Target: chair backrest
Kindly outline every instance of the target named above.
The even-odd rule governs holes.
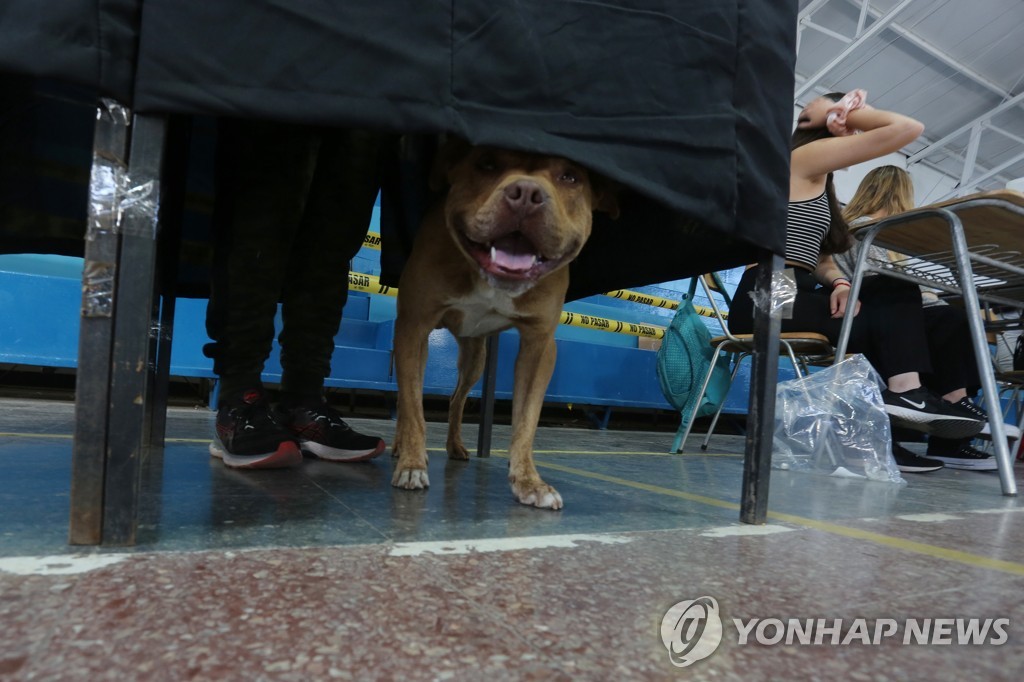
[[[713,292],[719,294],[724,300],[726,306],[731,306],[731,298],[725,288],[720,277],[717,272],[711,272],[700,276],[699,280],[705,295],[709,300],[711,308],[724,336],[736,340],[729,330],[727,322],[727,314],[722,311],[713,295]],[[691,299],[693,290],[691,287]]]
[[[667,401],[684,415],[702,416],[714,413],[724,401],[730,386],[730,375],[726,367],[716,365],[696,411],[692,407],[711,367],[716,348],[711,344],[711,334],[702,318],[693,306],[693,298],[699,278],[695,277],[691,282],[689,292],[681,301],[675,316],[667,329],[658,353],[657,370],[660,385]],[[713,306],[720,323],[724,325],[722,314],[712,299]]]

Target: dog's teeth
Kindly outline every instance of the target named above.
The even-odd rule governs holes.
[[[537,264],[538,260],[537,256],[532,254],[531,259],[530,266],[531,268],[535,265]]]
[[[493,246],[491,246],[490,251],[490,257],[492,262],[496,260],[496,248]]]

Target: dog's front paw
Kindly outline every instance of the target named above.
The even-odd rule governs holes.
[[[429,481],[426,469],[406,468],[399,467],[395,470],[392,480],[392,486],[410,490],[419,489],[423,489],[429,487]]]
[[[512,491],[517,500],[524,505],[547,509],[558,510],[563,508],[563,501],[559,493],[549,485],[540,480],[531,482],[512,482]]]

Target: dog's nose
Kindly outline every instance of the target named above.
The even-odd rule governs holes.
[[[504,192],[505,200],[512,209],[525,212],[531,212],[541,207],[545,201],[545,193],[538,183],[523,179],[511,183],[505,187]]]

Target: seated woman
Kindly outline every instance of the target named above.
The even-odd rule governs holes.
[[[977,394],[980,384],[965,311],[959,307],[948,305],[938,299],[932,290],[921,289],[925,328],[929,354],[934,359],[932,372],[921,376],[923,384],[946,400],[976,412],[980,418],[988,418],[967,396]],[[853,227],[910,210],[914,207],[912,178],[908,172],[896,166],[887,165],[875,168],[864,177],[850,201],[843,209],[843,218]],[[933,435],[928,438],[927,458],[938,460],[950,468],[976,470],[996,470],[995,458],[972,447],[970,438],[950,439]],[[854,240],[852,249],[834,257],[834,261],[847,277],[852,277],[860,250],[860,241]],[[869,256],[872,260],[892,260],[890,252],[871,245]],[[900,434],[894,430],[893,451],[905,459],[912,454],[895,441]],[[1020,437],[1016,426],[1006,425],[1006,430]],[[866,272],[864,278],[877,276],[876,272]]]
[[[833,254],[847,251],[851,245],[850,231],[839,209],[832,181],[833,171],[895,152],[922,134],[923,124],[906,116],[865,106],[865,92],[857,89],[849,94],[833,93],[814,99],[801,112],[792,139],[789,209],[787,219],[786,264],[794,269],[797,290],[791,319],[782,319],[782,331],[819,332],[836,343],[847,305],[857,306],[848,349],[864,354],[887,383],[882,399],[893,423],[951,439],[972,437],[982,429],[986,420],[961,405],[942,399],[923,386],[920,375],[932,372],[925,321],[918,286],[889,278],[871,278],[863,284],[860,301],[849,301],[850,283],[833,261]],[[730,328],[735,332],[752,332],[754,273],[752,267],[741,277],[730,313]],[[905,472],[934,471],[943,464],[907,453],[894,453],[898,467]]]

